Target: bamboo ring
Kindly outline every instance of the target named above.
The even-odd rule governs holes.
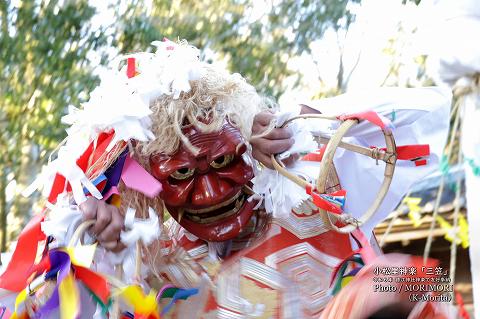
[[[386,149],[370,148],[344,142],[342,140],[350,128],[358,124],[360,120],[352,119],[341,121],[336,117],[319,114],[307,114],[294,117],[285,122],[282,126],[283,127],[294,120],[303,118],[308,119],[314,118],[338,121],[342,122],[334,135],[330,138],[321,137],[317,140],[323,144],[327,144],[323,157],[320,164],[320,171],[315,187],[300,177],[287,171],[283,165],[278,161],[274,155],[271,156],[272,163],[275,169],[281,174],[294,182],[301,187],[306,189],[309,188],[320,194],[325,194],[327,178],[330,170],[333,169],[333,161],[334,155],[338,147],[340,147],[373,158],[378,162],[380,160],[385,162],[384,178],[379,191],[374,201],[367,211],[359,219],[347,214],[338,215],[319,208],[320,213],[326,215],[332,229],[340,233],[349,233],[367,222],[379,208],[385,197],[392,181],[397,158],[395,141],[392,132],[388,130],[382,130],[385,139]],[[335,223],[339,221],[346,226],[338,227]]]
[[[68,245],[70,247],[74,246],[77,242],[79,242],[81,236],[85,233],[88,228],[95,224],[95,220],[89,220],[82,222],[76,229],[71,238]]]

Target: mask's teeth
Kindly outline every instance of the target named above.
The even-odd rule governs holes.
[[[178,222],[180,223],[182,219],[184,213],[184,209],[182,208],[180,208],[178,212]]]
[[[245,185],[242,188],[243,192],[248,195],[253,195],[254,193],[254,192],[249,186]]]
[[[243,205],[244,199],[242,196],[240,199],[239,197],[236,201],[235,205],[235,209],[237,210]]]

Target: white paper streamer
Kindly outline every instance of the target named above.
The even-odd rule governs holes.
[[[275,218],[286,217],[291,211],[291,209],[296,207],[310,197],[305,190],[290,180],[279,173],[275,170],[265,169],[251,181],[254,183],[253,188],[254,192],[263,198],[266,211],[273,214]],[[314,183],[315,179],[318,175],[319,163],[315,162],[298,161],[291,167],[287,168],[289,172],[303,177],[309,182]]]
[[[66,197],[60,195],[55,205],[51,205],[51,209],[45,221],[41,223],[41,227],[42,231],[45,235],[54,237],[56,241],[55,244],[59,247],[63,247],[67,246],[75,230],[82,222],[82,213],[77,205],[71,205]]]
[[[298,206],[301,202],[309,197],[303,189],[287,178],[280,174],[275,170],[265,168],[259,172],[252,181],[253,185],[254,197],[250,197],[249,200],[258,199],[263,199],[265,208],[267,212],[272,213],[274,217],[287,217],[292,208]],[[313,151],[317,149],[318,145],[314,140],[306,121],[304,120],[297,120],[290,123],[288,127],[292,132],[292,135],[295,141],[294,145],[287,151],[277,156],[280,160],[285,159],[294,154]],[[297,107],[292,110],[280,112],[276,116],[277,127],[281,127],[286,120],[300,114],[300,107]],[[306,162],[296,162],[293,167],[289,168],[290,172],[304,176],[308,180],[312,180],[309,173],[304,169],[312,165]]]
[[[160,229],[159,224],[158,217],[154,210],[149,207],[149,219],[140,219],[134,218],[135,214],[135,210],[131,208],[128,209],[126,214],[125,223],[126,231],[122,231],[120,237],[122,242],[127,246],[131,246],[135,244],[138,240],[141,240],[143,244],[147,245],[160,236]]]
[[[84,187],[96,198],[102,198],[98,191],[76,164],[77,159],[83,154],[91,141],[95,140],[100,132],[108,132],[113,129],[115,133],[106,151],[110,151],[117,142],[133,140],[146,141],[154,138],[153,134],[150,129],[151,125],[150,114],[151,116],[150,104],[154,99],[165,94],[178,98],[181,92],[190,92],[190,81],[198,79],[202,76],[201,65],[199,58],[199,51],[195,47],[176,43],[169,41],[152,43],[158,48],[155,53],[141,53],[125,56],[113,62],[111,67],[100,74],[101,82],[97,88],[91,92],[90,100],[84,104],[81,110],[70,105],[68,114],[61,119],[65,123],[71,125],[67,130],[68,136],[66,144],[59,148],[57,159],[53,161],[44,169],[42,174],[22,193],[27,196],[42,187],[48,192],[57,173],[63,175],[71,186],[73,195],[78,205],[87,199],[82,191]],[[126,72],[127,65],[118,71],[119,63],[130,57],[136,58],[136,70],[140,73],[129,79]]]
[[[153,209],[149,208],[149,219],[139,219],[135,218],[135,210],[128,207],[125,219],[125,225],[126,231],[122,231],[120,235],[121,240],[127,247],[120,252],[116,253],[106,250],[100,247],[97,251],[95,258],[97,262],[96,267],[97,271],[114,275],[114,270],[116,265],[121,265],[123,270],[122,279],[127,284],[133,283],[137,280],[142,280],[147,275],[148,271],[146,265],[142,263],[140,278],[136,278],[136,242],[141,239],[143,244],[147,245],[160,236],[160,229],[157,215]]]

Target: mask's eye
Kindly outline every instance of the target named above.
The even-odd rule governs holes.
[[[173,178],[179,180],[183,180],[188,178],[192,176],[193,175],[195,170],[185,167],[177,170],[170,175]]]
[[[212,167],[216,169],[225,167],[226,166],[233,160],[234,156],[235,155],[228,154],[230,155],[223,155],[217,158],[209,164],[212,166]]]

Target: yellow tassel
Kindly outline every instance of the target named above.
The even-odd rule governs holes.
[[[422,224],[421,217],[421,208],[419,205],[422,199],[421,198],[407,197],[403,200],[404,205],[405,203],[409,209],[409,211],[408,216],[413,223],[414,227],[418,227]]]
[[[110,203],[110,204],[116,206],[118,208],[120,208],[121,204],[121,198],[118,194],[114,194],[111,196]]]
[[[460,214],[459,219],[459,227],[460,229],[459,233],[459,237],[461,241],[462,247],[465,249],[469,247],[469,233],[468,229],[469,229],[468,223],[464,215],[462,214]]]
[[[25,300],[27,296],[27,289],[23,289],[17,296],[15,302],[15,310],[13,314],[11,315],[10,319],[17,319],[18,317],[17,313],[18,309],[18,308]]]
[[[120,293],[127,303],[131,305],[134,309],[134,312],[140,314],[147,316],[152,315],[156,318],[159,318],[158,311],[158,306],[156,300],[156,295],[154,291],[152,291],[146,296],[139,286],[135,286],[131,285],[133,286],[128,286],[121,289]]]
[[[70,274],[63,279],[59,285],[59,290],[60,318],[63,319],[75,319],[79,311],[79,293],[72,274]]]
[[[77,265],[89,268],[92,264],[97,244],[91,245],[78,245],[74,247],[67,247],[62,250],[69,254],[71,261],[73,265]]]

